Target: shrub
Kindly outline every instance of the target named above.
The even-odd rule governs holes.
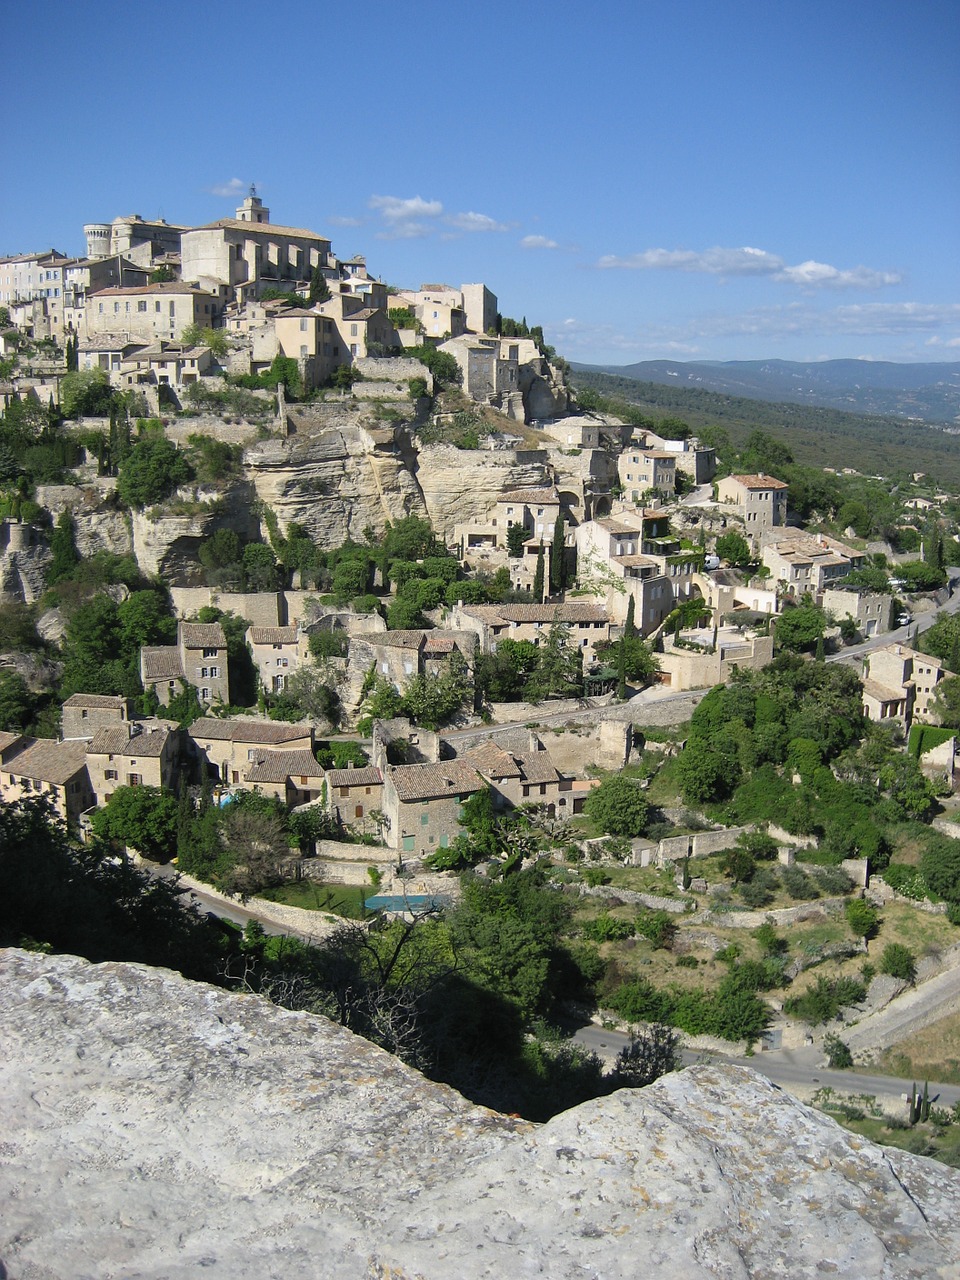
[[[664,910],[648,910],[639,914],[636,919],[636,932],[651,942],[655,948],[669,949],[677,933],[677,927],[670,913]]]
[[[635,932],[634,925],[628,921],[613,917],[605,912],[594,919],[584,922],[582,929],[585,936],[599,943],[625,939],[633,936]]]
[[[879,966],[880,972],[911,983],[916,980],[916,960],[913,952],[903,944],[891,943],[886,946],[882,954]]]
[[[845,910],[846,919],[855,935],[868,940],[876,935],[879,929],[880,921],[879,911],[869,903],[861,899],[855,899],[847,903]]]
[[[814,985],[802,994],[787,999],[784,1004],[785,1012],[814,1025],[822,1024],[838,1016],[840,1008],[861,1002],[866,997],[866,987],[852,978],[842,977],[831,980],[821,976]]]
[[[892,863],[883,871],[883,880],[898,893],[917,901],[921,901],[927,898],[927,886],[923,876],[916,867]]]
[[[852,1053],[849,1048],[836,1034],[830,1033],[825,1037],[823,1047],[827,1055],[828,1067],[832,1069],[848,1069],[854,1065]]]

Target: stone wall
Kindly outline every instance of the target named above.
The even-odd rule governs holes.
[[[721,928],[744,929],[755,929],[770,919],[778,928],[805,921],[816,920],[818,916],[839,914],[844,911],[849,898],[844,897],[829,899],[823,898],[796,907],[757,911],[718,911],[707,909],[700,911],[690,918],[694,923]]]
[[[170,587],[170,593],[176,614],[180,617],[192,616],[205,607],[216,607],[224,611],[231,611],[254,625],[263,626],[294,625],[308,614],[307,602],[317,596],[315,592],[291,590],[273,593],[248,593],[232,592],[205,586],[192,587]]]

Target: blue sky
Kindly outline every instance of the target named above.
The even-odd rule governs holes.
[[[483,280],[497,293],[503,314],[528,317],[571,360],[624,364],[643,359],[822,359],[960,360],[960,9],[954,0],[635,0],[631,3],[359,1],[350,6],[300,0],[81,6],[37,0],[30,7],[4,0],[4,162],[0,254],[50,247],[82,252],[81,224],[133,212],[194,225],[232,214],[237,195],[254,181],[275,221],[327,233],[341,257],[363,252],[373,273],[400,286]]]

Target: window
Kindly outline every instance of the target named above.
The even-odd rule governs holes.
[[[210,678],[219,678],[219,666],[212,666],[210,669]]]
[[[412,852],[414,849],[414,835],[404,835],[402,843],[404,852]]]
[[[215,648],[204,648],[202,651],[202,658],[215,658],[218,654],[218,650]]]
[[[104,771],[104,776],[106,780],[118,780],[118,771],[113,769],[108,769]]]
[[[210,689],[205,687],[201,689],[201,700],[206,701],[210,700]]]
[[[138,313],[145,313],[147,310],[147,300],[139,300],[137,303],[137,307]]]
[[[362,818],[364,815],[364,810],[363,805],[359,804],[355,806],[355,818]]]
[[[304,318],[300,320],[300,332],[307,332],[308,328],[308,319]]]
[[[425,827],[429,825],[429,814],[425,811],[421,816],[421,826]]]
[[[155,312],[160,314],[161,310],[161,302],[157,301],[155,304]]]

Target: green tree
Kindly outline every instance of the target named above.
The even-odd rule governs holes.
[[[541,539],[539,546],[536,563],[533,587],[533,597],[537,602],[541,602],[544,597],[545,571],[543,543]]]
[[[330,289],[321,267],[317,264],[312,274],[308,294],[308,304],[312,306],[328,301],[331,297]]]
[[[195,322],[184,327],[180,336],[183,344],[187,346],[206,346],[216,358],[224,358],[230,350],[229,338],[226,330],[209,327],[203,327]]]
[[[606,834],[630,837],[642,835],[647,819],[648,807],[645,797],[635,781],[621,774],[611,774],[589,793],[584,803],[584,810]]]
[[[550,590],[552,594],[562,592],[566,584],[565,536],[565,527],[562,515],[558,513],[554,526],[550,554]]]
[[[820,607],[810,604],[803,604],[784,610],[776,621],[775,638],[778,649],[796,652],[813,650],[822,636],[826,625],[826,615]]]
[[[242,561],[245,582],[248,590],[255,592],[275,592],[280,584],[280,577],[275,556],[271,548],[262,543],[248,543],[244,549]]]
[[[99,837],[133,847],[146,856],[158,861],[168,861],[177,850],[178,806],[176,799],[158,788],[146,786],[121,786],[114,791],[106,805],[91,815],[91,827]]]
[[[919,869],[928,888],[935,894],[949,903],[960,903],[960,841],[939,835],[929,838],[920,860]]]
[[[107,372],[99,368],[68,372],[60,380],[60,397],[62,410],[65,417],[76,418],[83,416],[107,416],[115,397]]]
[[[750,543],[736,530],[731,530],[716,539],[715,550],[720,559],[733,566],[744,566],[750,563],[751,557]]]
[[[75,543],[75,524],[71,510],[65,509],[58,518],[50,539],[51,561],[47,571],[47,582],[51,585],[71,576],[80,559]]]
[[[629,1043],[618,1053],[613,1069],[608,1078],[611,1089],[645,1087],[666,1074],[681,1069],[680,1038],[677,1032],[661,1023],[654,1023],[640,1032],[631,1032]]]
[[[960,728],[960,677],[954,676],[945,679],[937,684],[932,705],[932,710],[941,726],[952,728]]]
[[[517,558],[523,555],[523,550],[527,535],[527,529],[522,523],[516,522],[509,524],[507,532],[507,545],[508,555],[513,558]]]
[[[129,454],[119,467],[117,493],[124,505],[140,508],[160,501],[193,477],[193,470],[185,454],[172,443],[161,436],[145,436],[133,445]]]
[[[27,728],[33,717],[36,707],[36,699],[19,673],[11,669],[0,668],[0,729],[9,732],[23,733]]]

